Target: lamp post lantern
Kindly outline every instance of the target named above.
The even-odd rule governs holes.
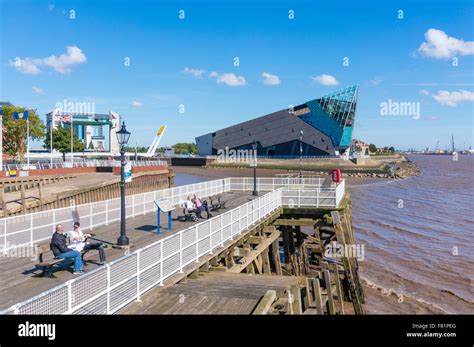
[[[126,209],[125,204],[125,167],[126,163],[125,156],[125,145],[127,144],[131,134],[130,132],[126,130],[125,123],[124,121],[120,130],[116,132],[118,142],[120,146],[121,164],[121,217],[120,232],[120,236],[117,241],[118,246],[125,246],[129,245],[129,240],[126,234],[126,217],[125,213]]]
[[[254,141],[252,145],[254,159],[253,157],[253,169],[254,183],[254,187],[252,195],[254,196],[258,196],[257,185],[256,171],[257,163],[257,144],[255,140]]]

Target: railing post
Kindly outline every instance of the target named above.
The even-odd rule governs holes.
[[[136,302],[141,302],[140,289],[140,257],[141,251],[139,248],[136,252],[137,258],[137,265],[136,269],[137,273],[136,280],[137,278],[137,297]]]
[[[67,313],[70,314],[72,313],[72,285],[71,287],[72,282],[71,280],[66,283],[67,285],[67,295],[68,305],[68,309]]]
[[[180,258],[180,268],[179,273],[183,273],[183,254],[182,237],[182,232],[179,232],[179,244],[180,254],[179,252]]]
[[[163,276],[164,278],[163,271],[163,241],[161,241],[160,248],[160,256],[161,260],[160,261],[160,286],[163,286]]]
[[[196,257],[195,262],[199,263],[199,245],[198,232],[198,228],[196,225],[195,229],[196,247],[195,245],[196,249]]]
[[[224,245],[224,237],[223,232],[224,228],[223,221],[223,216],[221,213],[220,217],[221,233],[221,244],[220,244],[222,248]]]
[[[110,275],[110,264],[106,264],[107,285],[106,292],[106,313],[109,314],[110,314],[111,310],[110,309],[110,288],[111,284]]]
[[[319,194],[320,188],[317,188],[316,191],[316,207],[319,207]]]
[[[212,239],[212,224],[208,219],[209,231],[209,243],[210,247],[209,254],[213,254]]]

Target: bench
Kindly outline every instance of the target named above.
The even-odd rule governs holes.
[[[38,254],[39,262],[35,264],[35,268],[41,268],[42,270],[40,277],[45,277],[52,278],[56,277],[52,273],[55,266],[63,265],[65,261],[71,262],[71,259],[59,259],[54,257],[53,253],[50,248],[50,244],[45,244],[38,247]],[[81,258],[85,266],[86,262],[84,259],[84,255],[90,251],[83,250],[79,253],[81,253]],[[47,254],[51,254],[52,258],[48,260],[44,260],[44,256]],[[91,236],[95,236],[92,233]]]
[[[35,264],[35,267],[42,269],[41,277],[55,278],[55,277],[52,273],[55,266],[63,265],[65,261],[71,262],[71,259],[61,259],[55,258],[50,248],[50,244],[46,244],[38,247],[38,252],[39,262]],[[50,253],[54,257],[48,260],[44,260],[44,256]],[[82,250],[81,254],[82,259],[87,252],[87,251]],[[84,258],[83,261],[85,264]]]
[[[191,210],[186,208],[185,204],[184,206],[183,204],[183,215],[181,218],[181,220],[185,222],[190,221],[195,222],[199,221],[199,218],[203,218],[201,216],[201,211],[196,209]]]
[[[217,196],[212,196],[208,198],[209,200],[208,204],[210,205],[210,209],[214,211],[217,210],[222,209],[226,209],[225,205],[226,203],[226,201],[222,201],[221,199],[221,195],[215,195]],[[215,199],[217,199],[217,203],[213,203],[213,199],[215,202]],[[206,202],[207,204],[207,199]]]

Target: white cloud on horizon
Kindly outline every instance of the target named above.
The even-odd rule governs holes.
[[[205,70],[201,69],[197,69],[193,68],[185,67],[182,72],[183,73],[189,75],[191,75],[196,78],[202,78],[205,72]]]
[[[144,106],[145,105],[141,102],[134,100],[133,102],[132,100],[131,106],[135,108],[140,108]]]
[[[13,60],[9,60],[9,65],[21,73],[35,75],[40,74],[42,66],[47,66],[62,74],[66,74],[72,71],[72,66],[84,63],[88,60],[82,50],[76,46],[66,46],[67,53],[63,53],[58,57],[54,55],[44,58],[20,58],[18,57]]]
[[[311,77],[312,80],[317,82],[321,84],[321,85],[330,86],[335,86],[339,85],[339,82],[334,76],[326,74],[321,74],[323,75],[315,76]]]
[[[32,87],[33,92],[39,95],[44,95],[45,93],[43,89],[35,86]]]
[[[452,107],[456,107],[459,103],[464,102],[474,102],[474,93],[469,91],[464,90],[454,91],[452,92],[444,90],[439,90],[437,93],[432,95],[433,97],[440,105]]]
[[[281,82],[280,78],[276,75],[267,72],[263,72],[262,75],[263,79],[264,77],[263,84],[268,85],[277,85],[281,84]]]
[[[424,35],[426,41],[421,44],[418,49],[418,52],[427,57],[438,59],[448,59],[458,55],[474,55],[474,41],[466,41],[448,36],[444,31],[432,28],[429,28]]]

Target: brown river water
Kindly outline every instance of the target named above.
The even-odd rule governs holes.
[[[353,206],[353,227],[357,242],[364,245],[364,260],[360,262],[360,274],[366,288],[366,313],[474,313],[474,156],[459,155],[457,162],[450,155],[411,155],[410,159],[422,170],[422,175],[401,180],[373,179],[349,179],[348,184]],[[237,175],[251,176],[250,170],[206,169],[176,167],[175,185],[189,184],[215,178]],[[261,169],[260,176],[274,175],[275,171]]]
[[[361,262],[361,275],[369,284],[373,284],[387,292],[393,292],[401,297],[401,301],[378,303],[376,310],[371,310],[372,313],[388,313],[398,309],[390,305],[403,305],[403,297],[414,299],[423,305],[431,305],[445,313],[474,313],[474,156],[460,155],[457,162],[450,155],[413,155],[409,157],[422,171],[422,175],[397,181],[387,180],[350,186],[353,206],[353,225],[356,240],[365,245],[365,261]]]

